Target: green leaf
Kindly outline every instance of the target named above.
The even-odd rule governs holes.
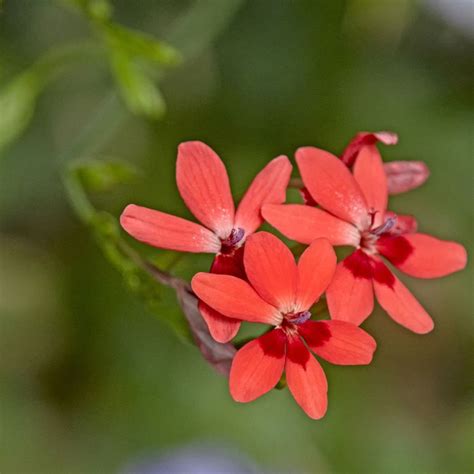
[[[128,55],[116,50],[111,52],[111,61],[112,69],[123,99],[130,110],[137,115],[143,115],[152,119],[158,119],[162,117],[167,109],[163,98],[157,86],[154,82],[146,73],[139,64],[135,63]]]
[[[20,136],[29,123],[34,113],[37,97],[42,87],[43,80],[33,71],[28,71],[16,77],[0,91],[0,152],[16,139]]]
[[[136,168],[125,162],[113,161],[85,160],[74,165],[73,169],[77,174],[84,188],[90,191],[107,191],[119,184],[123,184],[133,181],[136,177],[138,173]]]
[[[121,51],[134,58],[138,57],[144,59],[166,66],[172,66],[180,63],[181,59],[181,54],[176,49],[164,42],[157,40],[152,36],[142,32],[126,28],[114,23],[109,23],[103,26],[103,32],[107,42],[112,49]]]
[[[48,51],[39,58],[27,69],[15,77],[8,83],[0,88],[0,153],[10,144],[20,136],[28,125],[34,113],[38,97],[48,83],[58,75],[65,67],[85,57],[89,59],[91,55],[97,52],[97,47],[91,48],[91,43],[66,43],[58,46]]]

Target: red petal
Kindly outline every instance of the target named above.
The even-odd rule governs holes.
[[[333,278],[336,267],[337,259],[334,251],[328,240],[324,239],[317,239],[307,248],[299,258],[298,267],[298,279],[296,301],[297,311],[304,311],[309,309],[319,298],[326,289]]]
[[[325,415],[327,408],[327,380],[324,372],[322,368],[297,336],[288,340],[286,364],[285,368],[288,387],[296,401],[309,417],[316,419],[320,419]]]
[[[246,241],[244,255],[244,264],[247,276],[253,287],[262,298],[283,312],[287,312],[293,309],[295,300],[297,279],[297,269],[294,258],[290,250],[283,242],[273,235],[267,232],[259,232],[250,236]]]
[[[428,179],[430,172],[426,164],[421,161],[394,161],[384,164],[384,168],[387,178],[388,192],[392,195],[402,193],[416,188],[422,185]]]
[[[351,168],[359,152],[363,146],[375,144],[378,140],[386,145],[395,145],[398,141],[398,137],[396,133],[385,131],[380,132],[360,132],[354,137],[346,148],[341,156],[341,160],[347,166]]]
[[[181,143],[178,148],[178,155],[176,167],[176,178],[179,191],[187,206],[197,219],[207,227],[215,231],[220,238],[226,238],[230,233],[233,227],[234,217],[234,205],[231,193],[228,176],[224,165],[216,153],[207,145],[198,141]]]
[[[390,271],[381,261],[376,261],[374,269],[374,286],[376,298],[381,306],[389,315],[393,319],[398,323],[416,333],[422,334],[430,332],[433,328],[434,324],[431,318],[425,310],[411,293]]]
[[[376,341],[365,331],[353,324],[343,321],[334,320],[330,321],[308,321],[299,327],[299,331],[312,351],[329,362],[340,365],[362,365],[369,364],[372,360],[374,352],[376,348]]]
[[[291,239],[305,244],[309,244],[314,240],[318,238],[327,238],[332,245],[347,245],[358,246],[360,239],[360,233],[354,226],[320,209],[305,205],[297,204],[289,204],[285,205],[265,205],[262,209],[262,213],[266,221],[279,230],[282,234]]]
[[[273,388],[279,381],[283,372],[285,361],[285,352],[286,338],[281,329],[275,329],[256,339],[246,344],[238,351],[233,360],[230,375],[229,386],[231,395],[233,399],[239,402],[249,402],[261,396]]]
[[[364,197],[357,183],[348,168],[335,156],[328,152],[312,147],[304,147],[296,150],[296,160],[304,183],[315,201],[332,214],[356,225],[361,229],[365,229],[369,224],[368,208]]]
[[[264,169],[256,176],[241,201],[238,207],[235,218],[235,228],[241,228],[245,230],[246,235],[253,233],[263,222],[261,215],[261,208],[263,204],[268,203],[280,204],[286,200],[286,190],[290,178],[292,167],[286,156],[279,156],[266,165]]]
[[[361,251],[358,250],[338,264],[334,277],[326,292],[328,308],[332,319],[348,321],[359,326],[372,312],[373,308],[372,264],[370,258]]]
[[[435,278],[445,276],[457,271],[461,270],[466,266],[467,260],[467,254],[465,248],[461,245],[452,241],[444,241],[428,235],[419,233],[415,233],[402,236],[394,237],[381,237],[377,244],[378,250],[396,266],[401,270],[412,276],[420,278]]]
[[[181,251],[185,252],[206,253],[217,253],[221,246],[220,241],[214,233],[200,225],[178,217],[143,207],[131,204],[125,208],[120,218],[121,225],[131,236],[140,241],[159,248]]]
[[[198,297],[216,311],[228,317],[243,320],[278,325],[281,321],[281,315],[276,308],[264,301],[247,282],[236,277],[228,275],[220,275],[200,272],[196,274],[192,280],[192,288]]]
[[[199,310],[209,329],[209,331],[214,340],[221,343],[226,343],[235,337],[239,330],[241,322],[239,320],[227,317],[216,311],[202,301],[199,301],[198,306]]]
[[[362,147],[354,164],[353,173],[355,178],[363,192],[367,202],[370,212],[375,212],[373,226],[380,226],[384,221],[384,216],[387,205],[388,198],[387,183],[382,160],[379,152],[375,145],[369,145]]]

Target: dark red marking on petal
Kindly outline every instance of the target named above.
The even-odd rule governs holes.
[[[382,262],[378,262],[374,261],[374,266],[373,270],[374,280],[379,283],[387,286],[393,289],[395,282],[395,278],[391,271]]]
[[[305,340],[310,347],[314,347],[321,346],[331,338],[331,332],[329,327],[327,323],[323,321],[309,321],[297,327],[300,334]]]
[[[395,265],[402,264],[414,251],[413,247],[410,243],[405,237],[401,236],[396,236],[382,235],[377,242],[377,248],[380,253],[386,257],[389,261]]]
[[[300,338],[294,335],[293,338],[290,342],[289,340],[287,356],[291,362],[298,364],[305,368],[308,361],[311,356],[309,351]]]
[[[315,206],[319,205],[317,203],[311,195],[306,187],[304,187],[300,189],[300,193],[302,197],[305,204],[309,206]]]
[[[349,256],[343,260],[343,265],[352,273],[355,278],[367,279],[371,279],[373,275],[373,271],[372,266],[373,260],[362,251],[359,249],[354,252]]]
[[[244,246],[241,247],[234,249],[232,253],[228,253],[226,254],[220,253],[216,255],[211,266],[210,273],[221,274],[236,276],[245,280],[247,280],[243,263]]]
[[[281,329],[274,329],[267,333],[257,339],[265,355],[276,358],[280,358],[284,356],[285,352],[286,340],[286,336]]]

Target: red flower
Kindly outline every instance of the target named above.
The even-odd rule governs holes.
[[[339,264],[333,280],[327,291],[328,305],[332,319],[344,320],[359,325],[372,313],[374,293],[379,303],[395,321],[417,333],[428,333],[433,327],[433,322],[428,314],[409,291],[381,260],[380,254],[399,269],[411,276],[422,278],[437,278],[465,268],[467,257],[464,247],[454,242],[440,240],[428,235],[416,232],[416,222],[413,217],[397,215],[386,210],[388,197],[386,176],[380,155],[374,144],[363,146],[356,159],[352,174],[345,164],[337,157],[325,151],[311,147],[299,148],[296,153],[296,158],[304,184],[315,201],[324,209],[299,204],[277,205],[267,205],[262,208],[264,218],[286,236],[299,242],[309,244],[316,238],[325,237],[334,245],[349,245],[358,249]]]
[[[309,310],[325,290],[332,278],[336,267],[336,258],[333,248],[326,239],[315,240],[301,256],[297,265],[291,252],[278,238],[266,232],[259,232],[248,238],[244,252],[244,264],[248,281],[232,276],[207,273],[199,273],[192,279],[192,287],[197,296],[217,311],[231,318],[274,325],[274,329],[243,346],[237,353],[233,361],[230,374],[230,392],[235,401],[246,402],[254,400],[270,390],[278,383],[284,370],[288,386],[296,401],[311,418],[320,419],[327,410],[327,381],[323,370],[308,349],[333,364],[350,365],[367,364],[371,362],[376,343],[370,335],[355,325],[342,321],[310,321],[311,314]]]
[[[224,164],[213,150],[203,142],[193,141],[179,144],[176,171],[176,177],[178,189],[186,205],[202,225],[162,212],[131,204],[126,207],[121,216],[121,225],[129,234],[138,240],[159,248],[187,252],[216,254],[211,268],[211,272],[244,276],[242,261],[243,245],[247,237],[261,225],[262,221],[260,210],[263,203],[282,203],[285,199],[285,194],[292,168],[287,156],[280,156],[272,160],[254,179],[235,211],[228,177]],[[200,302],[200,309],[212,335],[218,342],[226,342],[234,337],[240,326],[240,320],[226,318]]]

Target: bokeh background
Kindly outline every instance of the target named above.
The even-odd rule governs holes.
[[[237,198],[264,163],[281,152],[291,157],[298,146],[315,145],[339,153],[357,131],[394,130],[401,136],[398,146],[382,148],[384,159],[413,159],[427,162],[432,176],[422,188],[391,199],[393,210],[416,215],[424,232],[463,243],[472,252],[472,104],[472,59],[474,7],[472,0],[246,0],[198,0],[199,21],[183,19],[195,0],[114,0],[113,22],[166,39],[179,50],[183,42],[183,61],[174,68],[156,69],[168,111],[157,121],[132,113],[116,97],[114,80],[91,20],[65,3],[46,0],[4,0],[0,17],[0,84],[8,84],[51,49],[88,40],[90,46],[41,87],[30,124],[1,150],[0,173],[0,352],[1,472],[6,474],[132,472],[138,464],[155,462],[181,449],[205,449],[217,458],[227,452],[242,469],[297,473],[470,473],[474,466],[472,269],[433,282],[402,278],[434,317],[435,331],[420,337],[398,326],[379,310],[363,325],[379,342],[374,363],[368,367],[335,367],[323,362],[329,381],[329,412],[321,422],[308,419],[285,390],[275,390],[253,403],[241,406],[230,399],[225,378],[215,373],[192,345],[183,343],[165,321],[180,315],[172,293],[163,290],[163,301],[152,310],[129,289],[70,206],[60,177],[65,162],[79,146],[86,158],[119,158],[140,170],[133,182],[91,196],[95,206],[117,215],[130,201],[189,217],[177,192],[173,173],[178,143],[195,138],[209,143],[225,160]],[[175,264],[173,272],[184,276],[209,266],[209,257],[186,257]],[[172,259],[164,252],[133,244],[144,256]],[[182,21],[176,44],[172,27]],[[216,462],[216,473],[228,470]],[[93,140],[90,149],[79,141]]]

